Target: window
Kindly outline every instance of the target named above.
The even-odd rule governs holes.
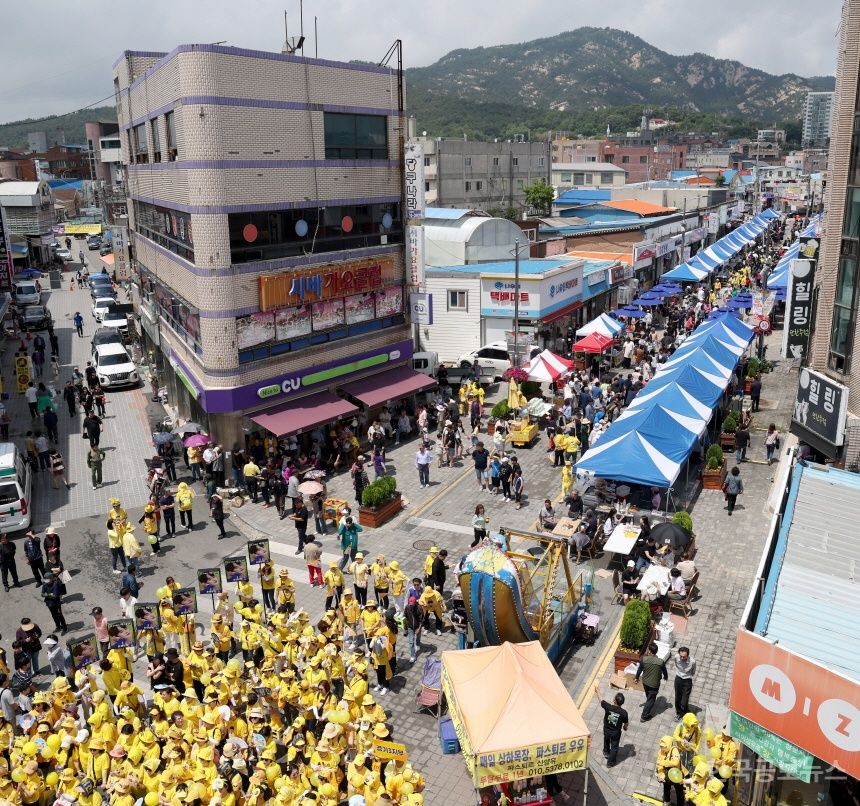
[[[594,179],[593,174],[589,173],[585,175],[585,184],[589,185],[593,185],[594,183]]]
[[[481,191],[482,189],[482,181],[476,181],[475,186],[476,191]]]
[[[448,290],[448,310],[458,310],[467,311],[467,306],[468,292],[460,290]]]
[[[513,156],[512,161],[513,166],[518,166],[518,158]]]
[[[430,191],[430,183],[429,181],[425,181],[425,193]]]
[[[402,230],[400,205],[392,203],[333,206],[324,209],[308,208],[229,214],[228,219],[232,263],[243,263],[299,256],[310,253],[324,253],[402,243]]]
[[[600,184],[612,184],[614,175],[612,172],[600,172]]]
[[[573,183],[576,185],[580,185],[585,184],[585,174],[582,172],[573,172]]]
[[[174,112],[170,111],[165,114],[165,123],[167,142],[168,161],[176,161],[178,157],[178,143],[176,135],[175,118]]]
[[[627,164],[631,161],[628,155],[623,155],[622,158],[622,164]]]
[[[471,167],[472,165],[472,158],[470,157],[465,157],[464,160],[464,167]]]
[[[525,184],[523,179],[517,179],[517,189],[521,191],[524,187],[524,183]]]
[[[153,144],[153,155],[152,162],[161,162],[161,149],[160,145],[159,122],[159,118],[153,118],[150,122]]]
[[[194,258],[194,248],[192,224],[190,214],[143,202],[136,202],[134,203],[135,215],[135,228],[142,235],[182,257],[193,262]]]
[[[538,160],[538,165],[539,167],[543,167],[545,164],[545,158],[543,157],[539,157]]]
[[[614,163],[615,154],[605,154],[603,158],[605,162],[610,163]]]
[[[169,287],[160,282],[146,267],[139,263],[142,298],[157,309],[159,318],[166,324],[192,349],[199,355],[203,354],[200,331],[200,317],[199,310],[177,294]]]
[[[499,166],[499,157],[493,157],[493,161],[492,162],[493,166]]]
[[[424,160],[424,166],[426,167],[430,167],[431,162],[430,161],[430,157],[425,155]]]
[[[380,160],[388,159],[387,120],[385,116],[338,113],[324,113],[325,159]]]
[[[142,124],[133,127],[131,131],[132,153],[133,163],[146,163],[149,161],[148,150],[148,146],[146,134],[146,124]]]
[[[471,182],[467,181],[465,183],[465,192],[470,192],[471,190]]]
[[[857,269],[857,259],[842,257],[839,270],[831,331],[831,339],[828,363],[831,369],[844,373],[849,371],[854,329],[854,313],[856,301],[855,288],[858,280]]]
[[[641,155],[639,158],[639,163],[642,164],[647,164],[648,160],[648,156],[646,155]]]
[[[572,181],[572,174],[569,172],[562,172],[560,176],[560,181],[563,183]]]

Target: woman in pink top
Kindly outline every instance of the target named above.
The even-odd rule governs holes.
[[[107,654],[109,647],[108,621],[100,607],[94,607],[91,612],[94,633],[96,638],[100,645],[103,655]]]

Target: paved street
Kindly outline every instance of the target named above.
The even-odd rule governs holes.
[[[92,605],[101,605],[110,618],[117,615],[118,578],[111,573],[104,522],[110,496],[119,496],[134,521],[141,515],[152,418],[165,416],[161,408],[148,403],[144,389],[110,392],[103,445],[108,448],[104,488],[93,492],[84,460],[86,443],[80,436],[80,414],[70,419],[62,403],[60,450],[66,458],[73,489],[53,491],[47,478],[38,476],[34,488],[36,526],[41,532],[49,523],[59,527],[64,562],[73,577],[65,603],[66,619],[76,633],[88,629]],[[731,669],[732,637],[753,577],[766,520],[762,513],[773,473],[763,464],[750,462],[742,467],[746,490],[734,518],[728,520],[720,492],[702,492],[691,511],[698,540],[701,597],[682,637],[699,664],[692,700],[698,709],[725,705]],[[530,448],[517,450],[525,475],[527,503],[521,510],[478,491],[468,458],[457,468],[431,468],[431,487],[420,489],[414,465],[415,441],[389,450],[389,465],[407,502],[405,512],[379,530],[364,529],[359,546],[370,558],[380,553],[399,562],[409,577],[419,574],[428,547],[434,544],[447,548],[453,561],[465,554],[472,537],[470,522],[475,503],[483,502],[493,525],[531,528],[544,497],[559,497],[560,473],[550,465],[543,438]],[[589,787],[588,803],[627,803],[633,791],[659,796],[652,769],[658,738],[675,726],[671,702],[660,700],[657,717],[647,724],[639,722],[640,693],[627,694],[632,727],[625,737],[617,767],[606,771],[600,752],[600,707],[589,694],[595,673],[607,695],[609,670],[599,664],[615,635],[622,608],[610,605],[611,580],[597,577],[593,609],[601,615],[602,634],[592,647],[575,647],[560,669],[563,681],[576,700],[585,704],[585,717],[596,739],[589,761],[594,774]],[[148,599],[170,574],[183,584],[193,584],[195,569],[218,564],[224,557],[243,552],[245,539],[268,536],[277,568],[287,567],[297,584],[297,602],[315,617],[322,613],[323,593],[309,586],[303,560],[295,555],[296,537],[291,521],[278,521],[275,511],[248,503],[228,514],[228,540],[218,541],[216,527],[206,521],[207,507],[199,485],[195,508],[196,528],[163,542],[163,555],[144,562],[142,600]],[[384,706],[393,712],[394,738],[407,744],[410,758],[428,778],[426,804],[470,803],[473,795],[461,756],[442,756],[433,717],[414,713],[422,663],[432,652],[454,648],[454,635],[428,636],[416,663],[411,668],[402,642],[397,676]],[[71,375],[72,366],[85,366],[93,329],[88,290],[69,292],[67,274],[63,289],[46,295],[57,325],[62,367],[58,387]],[[51,622],[18,550],[18,566],[24,587],[6,595],[0,625],[7,651],[13,631],[23,615],[32,616],[48,633]],[[797,376],[780,371],[765,378],[764,409],[754,423],[752,458],[763,459],[762,430],[772,418],[784,427]],[[11,437],[20,444],[30,423],[24,398],[15,392],[9,348],[4,358],[5,388],[11,392],[7,404],[13,420]],[[329,494],[354,501],[347,473],[329,480]],[[70,317],[80,309],[87,323],[83,340],[75,337]],[[325,561],[339,556],[335,534],[322,538]],[[209,601],[201,596],[199,623],[208,625]],[[571,775],[564,780],[572,793],[578,791],[582,779]],[[662,694],[670,697],[672,680],[664,684]],[[606,566],[608,557],[596,559],[595,567]]]

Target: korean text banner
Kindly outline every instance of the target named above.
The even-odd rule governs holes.
[[[546,745],[535,745],[512,749],[494,754],[483,754],[468,760],[474,783],[478,788],[497,784],[530,778],[535,776],[585,770],[587,763],[587,736]]]

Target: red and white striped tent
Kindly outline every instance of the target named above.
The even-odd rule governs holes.
[[[527,367],[525,368],[531,380],[549,383],[555,382],[560,377],[569,372],[574,363],[565,359],[555,354],[548,350],[544,350],[533,358]]]

